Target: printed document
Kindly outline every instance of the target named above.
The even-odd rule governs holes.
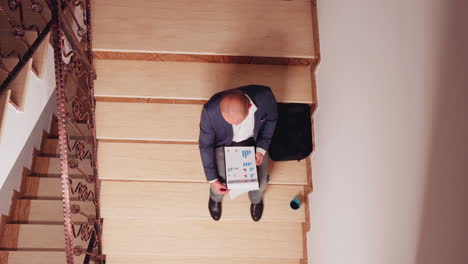
[[[255,156],[255,147],[225,147],[225,156],[226,178],[227,188],[231,190],[229,192],[231,199],[235,199],[239,195],[252,190],[258,190],[259,186],[256,163]]]

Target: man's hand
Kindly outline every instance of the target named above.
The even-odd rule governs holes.
[[[211,188],[218,194],[223,194],[223,195],[228,193],[229,192],[229,188],[228,190],[227,187],[218,180],[215,181],[211,183]]]
[[[259,166],[262,164],[264,157],[264,155],[262,153],[258,152],[256,152],[256,165]]]

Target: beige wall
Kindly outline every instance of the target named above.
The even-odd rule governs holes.
[[[318,71],[319,107],[316,123],[317,148],[313,160],[313,173],[314,191],[311,197],[311,212],[312,230],[309,236],[309,264],[468,264],[468,0],[436,0],[388,1],[360,0],[352,1],[324,0],[318,2],[322,63]]]

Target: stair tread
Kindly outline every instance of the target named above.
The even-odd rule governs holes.
[[[59,157],[47,157],[37,156],[35,166],[33,172],[37,174],[61,174],[61,162]],[[75,168],[69,168],[68,170],[70,175],[83,175],[84,172],[86,176],[87,175],[93,175],[93,170],[90,163],[91,161],[90,159],[86,159],[79,162],[79,166]],[[69,161],[72,160],[80,160],[75,158],[70,158]]]
[[[100,179],[154,181],[174,181],[207,182],[203,170],[198,145],[172,144],[142,143],[131,143],[109,142],[100,141],[98,150],[99,170]],[[295,161],[270,162],[270,184],[307,184],[308,171],[307,160]]]
[[[54,137],[55,138],[47,138],[44,143],[40,151],[40,156],[54,157],[58,157],[60,156],[60,152],[59,139]],[[86,142],[86,139],[82,138],[76,138],[70,137],[69,140],[69,144],[72,148],[75,145],[76,141],[80,141],[85,144],[85,150],[90,150],[91,146],[91,145]],[[82,149],[75,149],[77,148],[68,151],[68,157],[73,158],[77,157],[77,153],[76,150],[82,151],[80,150]],[[91,155],[89,151],[85,159],[90,159]]]
[[[106,254],[106,262],[114,264],[124,264],[131,263],[135,264],[152,263],[177,264],[187,264],[185,263],[194,264],[253,264],[300,264],[303,262],[299,259],[263,258],[237,258],[231,257],[227,258],[209,257],[206,256],[202,257],[186,257],[180,256],[169,257],[149,255],[124,255],[115,253],[117,254]]]
[[[96,60],[96,69],[100,76],[95,83],[95,95],[105,97],[125,97],[150,98],[207,100],[214,94],[223,90],[250,84],[260,84],[272,87],[278,102],[299,103],[313,103],[310,66],[293,66],[234,64],[179,62],[112,60]],[[133,76],[130,84],[128,76]]]
[[[29,176],[27,181],[31,183],[31,187],[27,186],[23,192],[22,197],[34,197],[56,199],[62,199],[61,182],[61,178],[57,177],[41,177]],[[87,195],[93,188],[93,184],[87,182],[83,179],[74,179],[72,176],[71,188],[73,191],[70,198],[78,199],[79,191],[84,191]]]
[[[241,251],[244,257],[300,259],[304,257],[303,246],[303,231],[301,223],[263,222],[239,223],[221,221],[179,221],[175,220],[161,221],[156,221],[152,219],[128,219],[106,218],[103,233],[103,250],[106,254],[176,256],[192,256],[229,257],[238,255]],[[218,243],[222,243],[221,248]]]
[[[18,239],[6,239],[0,247],[0,248],[13,249],[52,249],[57,250],[64,249],[65,242],[64,241],[64,228],[63,224],[52,225],[32,224],[5,224],[5,238],[14,237],[18,233]],[[74,246],[82,246],[87,249],[88,243],[83,241],[80,239],[74,239],[73,242]]]
[[[90,127],[85,123],[67,123],[66,126],[67,126],[66,130],[67,130],[69,136],[74,137],[87,137],[92,136],[92,131]],[[51,131],[51,136],[58,137],[58,131]]]
[[[239,0],[235,1],[225,0],[211,0],[198,3],[188,0],[180,0],[150,1],[138,0],[132,2],[107,0],[94,1],[93,9],[94,17],[94,33],[93,48],[97,51],[126,51],[225,55],[315,58],[314,50],[312,18],[312,3],[308,1],[282,1],[278,0],[262,1]]]
[[[198,140],[199,132],[199,123],[202,107],[201,105],[165,104],[142,103],[97,102],[96,108],[97,136],[98,139],[123,139],[146,140],[190,141],[194,142]]]
[[[40,200],[20,199],[16,200],[16,204],[15,210],[11,220],[21,222],[63,222],[63,204],[62,200]],[[95,209],[94,204],[91,202],[71,201],[72,205],[79,205],[82,212],[89,214],[94,214]],[[72,220],[75,224],[76,222],[83,223],[87,222],[87,218],[81,214],[72,214]]]
[[[66,256],[65,252],[43,251],[5,251],[8,255],[8,264],[26,264],[24,263],[33,264],[62,264],[66,262]],[[83,255],[74,257],[75,263],[83,263],[85,255]]]
[[[103,218],[140,218],[163,219],[212,220],[207,208],[209,193],[209,185],[205,183],[130,182],[114,181],[101,181],[101,214]],[[290,209],[289,203],[295,196],[304,194],[304,186],[291,186],[269,185],[265,194],[265,210],[261,222],[272,222],[276,221],[289,222],[305,222],[305,213],[303,207],[297,210]],[[222,221],[230,221],[251,222],[250,204],[247,193],[233,200],[228,197],[224,198]]]

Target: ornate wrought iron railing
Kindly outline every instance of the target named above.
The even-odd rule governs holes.
[[[4,76],[0,81],[0,93],[7,87],[32,56],[47,34],[52,31],[52,43],[54,53],[60,154],[64,220],[66,264],[78,263],[78,259],[84,259],[84,263],[105,263],[101,247],[102,221],[100,217],[99,202],[99,190],[97,174],[97,150],[94,115],[95,105],[93,82],[95,78],[93,63],[92,42],[90,16],[90,0],[0,0],[0,76]],[[87,221],[75,222],[71,219],[77,219],[76,214]]]
[[[85,262],[104,263],[105,259],[102,254],[101,239],[102,221],[100,217],[99,202],[99,190],[97,174],[97,149],[95,127],[95,104],[93,83],[95,76],[93,68],[92,40],[90,18],[90,0],[56,0],[51,2],[55,22],[52,32],[53,36],[52,40],[55,54],[55,66],[59,131],[59,139],[61,162],[63,202],[65,234],[65,248],[68,264],[75,263],[75,257],[85,254]],[[87,222],[81,223],[72,223],[73,214],[79,214],[87,218]]]

